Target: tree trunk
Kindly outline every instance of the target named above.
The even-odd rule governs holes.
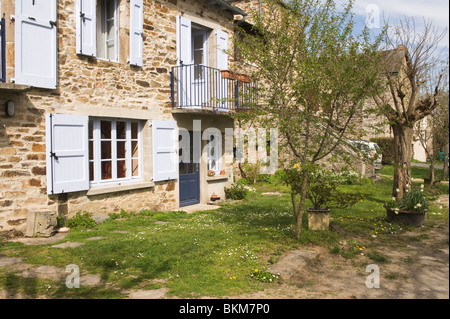
[[[431,187],[434,183],[435,179],[435,175],[434,154],[433,153],[431,160],[430,166],[429,168],[430,172],[429,173],[430,181],[430,185]]]
[[[449,174],[449,166],[448,168],[449,163],[448,159],[449,151],[449,143],[447,143],[444,148],[444,159],[443,173],[442,180],[448,180]]]
[[[297,194],[291,192],[291,196],[293,207],[295,219],[295,225],[296,239],[299,240],[301,234],[303,217],[307,190],[308,177],[304,174],[303,173],[302,177],[299,202],[297,205]]]
[[[402,198],[404,194],[406,189],[406,185],[411,185],[411,168],[412,146],[413,128],[409,126],[405,125],[392,125],[394,136],[394,178],[393,185],[392,196],[398,199]]]

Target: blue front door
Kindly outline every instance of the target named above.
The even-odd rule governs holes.
[[[180,161],[179,166],[179,178],[180,200],[180,207],[196,204],[200,202],[200,190],[199,167],[199,163],[193,163],[193,133],[189,131],[190,135],[190,157],[189,162],[185,163],[182,161]],[[179,153],[181,156],[182,149],[180,149]]]

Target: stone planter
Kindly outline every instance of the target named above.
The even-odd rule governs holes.
[[[330,218],[330,209],[316,209],[310,208],[307,210],[308,216],[308,228],[311,230],[326,230],[329,228]]]
[[[393,210],[386,208],[387,214],[387,221],[389,222],[406,225],[407,226],[419,227],[420,226],[424,223],[425,215],[425,213],[402,211],[395,212],[394,210]]]

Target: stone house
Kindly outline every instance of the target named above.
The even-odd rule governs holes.
[[[362,113],[357,119],[362,125],[361,135],[357,137],[368,141],[373,138],[393,138],[393,132],[386,118],[383,116],[372,113]],[[398,48],[381,52],[381,61],[384,73],[389,73],[390,78],[394,81],[397,80],[402,82],[406,85],[409,85],[407,81],[405,72],[406,62],[405,47],[399,44]],[[413,158],[422,161],[427,161],[427,154],[417,135],[414,136],[413,146]],[[380,97],[384,103],[392,105],[394,104],[391,94],[388,88],[382,97]],[[365,110],[377,107],[375,102],[372,98],[365,101],[364,106]],[[424,131],[429,130],[426,119],[422,119],[419,124]],[[427,148],[432,149],[432,141],[429,139]]]
[[[71,217],[82,210],[102,215],[123,210],[136,212],[142,209],[167,211],[188,205],[210,202],[212,194],[224,199],[224,188],[233,181],[232,163],[225,162],[226,150],[223,136],[227,128],[234,128],[235,124],[230,114],[245,108],[245,101],[230,99],[243,90],[249,90],[254,84],[247,79],[231,78],[222,71],[232,68],[231,39],[237,22],[245,20],[246,12],[234,5],[250,1],[195,0],[0,0],[2,22],[2,77],[0,85],[0,175],[0,231],[15,229],[33,235],[37,233],[34,223],[38,214],[54,221],[56,216]]]

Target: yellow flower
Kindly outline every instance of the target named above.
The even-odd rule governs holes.
[[[299,166],[300,165],[296,164],[295,163],[294,168],[299,168]]]
[[[253,270],[256,272],[258,272],[258,269]]]
[[[363,199],[360,199],[360,202],[363,202]]]

